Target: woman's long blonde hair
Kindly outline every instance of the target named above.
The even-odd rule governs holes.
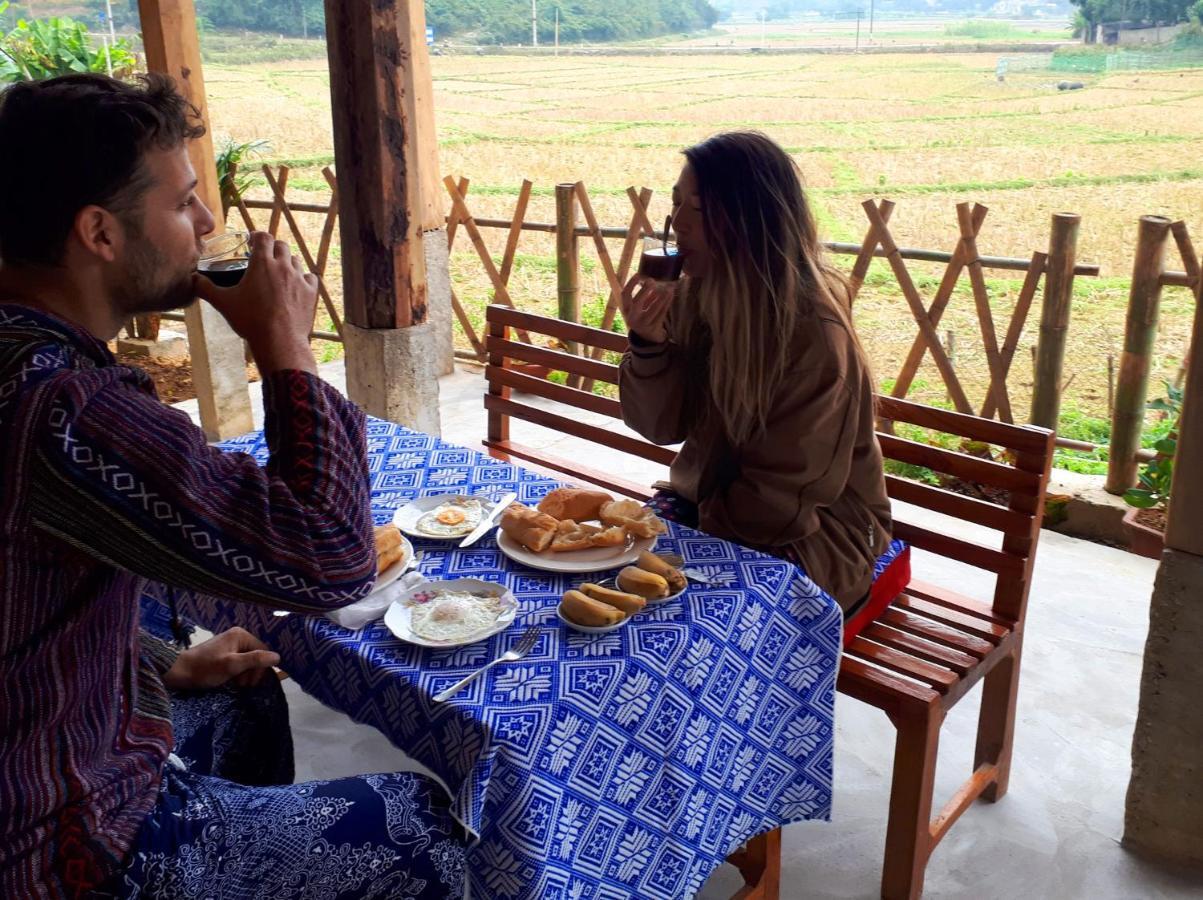
[[[717,135],[684,151],[695,178],[700,198],[704,235],[711,255],[708,273],[688,286],[687,295],[675,306],[672,326],[675,340],[700,351],[708,347],[705,365],[710,397],[728,439],[736,446],[765,431],[773,398],[787,371],[800,318],[815,310],[832,312],[844,320],[859,354],[850,322],[846,279],[827,263],[795,163],[782,148],[760,132],[731,132]]]

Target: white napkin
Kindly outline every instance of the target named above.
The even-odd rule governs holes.
[[[426,579],[419,571],[415,570],[407,573],[391,585],[370,594],[362,600],[348,606],[327,613],[327,618],[342,626],[351,630],[359,630],[370,622],[382,617],[393,602],[409,589]]]

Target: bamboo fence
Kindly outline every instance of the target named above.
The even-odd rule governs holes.
[[[1076,261],[1079,217],[1069,213],[1052,215],[1047,252],[1038,250],[1028,258],[982,255],[977,241],[989,209],[979,204],[959,203],[955,210],[959,238],[951,250],[900,247],[889,229],[895,202],[885,199],[862,203],[868,227],[861,243],[826,242],[829,252],[853,259],[848,274],[854,304],[874,259],[885,259],[916,332],[891,391],[892,397],[906,397],[926,356],[930,355],[952,405],[959,411],[1012,423],[1018,418],[1055,429],[1065,382],[1063,370],[1075,278],[1098,276],[1098,266]],[[563,320],[581,320],[581,240],[591,243],[609,292],[600,327],[610,329],[618,315],[622,286],[631,272],[643,237],[655,235],[648,213],[653,191],[631,187],[625,191],[632,211],[625,226],[601,226],[583,181],[555,185],[555,222],[528,221],[526,217],[534,185],[524,180],[510,218],[474,217],[469,205],[470,180],[448,176],[443,181],[451,202],[446,231],[449,254],[465,234],[487,276],[493,302],[514,306],[508,287],[524,232],[555,236],[557,310]],[[1137,463],[1155,454],[1140,449],[1152,349],[1162,287],[1187,286],[1198,298],[1203,282],[1199,261],[1184,223],[1146,216],[1141,221],[1128,310],[1124,347],[1111,406],[1112,428],[1107,489],[1120,494],[1134,482]],[[314,339],[341,341],[342,319],[325,281],[338,214],[338,181],[329,166],[322,171],[331,193],[326,204],[288,200],[289,167],[262,166],[270,199],[240,199],[235,209],[244,227],[280,236],[283,229],[319,282],[322,305],[334,329],[312,331]],[[989,376],[985,394],[975,405],[957,374],[952,340],[942,341],[938,328],[963,277],[968,280]],[[1031,412],[1023,418],[1014,410],[1008,385],[1018,345],[1039,297],[1039,339],[1033,355],[1034,381]],[[1022,273],[1022,286],[1006,322],[996,322],[985,276],[989,270]],[[456,351],[463,358],[484,362],[487,344],[452,288],[453,311],[471,349]],[[944,264],[943,275],[930,299],[921,295],[909,263]],[[311,247],[297,217],[304,215],[322,218],[316,250]],[[507,235],[499,266],[487,244],[483,230],[503,230]],[[1167,270],[1165,261],[1172,235],[1184,270]],[[1099,448],[1090,442],[1058,439],[1059,446],[1086,451]],[[616,259],[607,241],[622,241]]]

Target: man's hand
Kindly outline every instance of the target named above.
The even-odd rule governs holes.
[[[266,232],[253,232],[250,237],[251,255],[247,271],[240,283],[230,288],[219,287],[199,272],[194,279],[195,291],[219,311],[237,334],[247,341],[260,372],[265,375],[282,369],[299,369],[316,374],[316,365],[309,342],[318,296],[318,281],[314,275],[306,271],[302,259],[293,256],[287,243],[273,238]]]
[[[165,673],[163,681],[168,688],[178,690],[201,689],[220,687],[233,679],[239,686],[256,685],[266,672],[279,663],[280,657],[247,631],[239,627],[234,627],[193,648],[181,652],[172,667]]]
[[[662,343],[668,340],[667,317],[676,296],[676,283],[663,283],[636,274],[626,283],[621,296],[621,311],[629,330],[648,343]]]

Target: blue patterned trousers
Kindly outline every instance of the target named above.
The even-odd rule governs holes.
[[[207,900],[350,900],[354,898],[459,898],[463,896],[465,835],[449,813],[447,796],[433,781],[415,773],[387,773],[292,785],[293,761],[286,702],[277,679],[268,676],[256,688],[179,693],[171,698],[176,749],[165,768],[157,805],[144,822],[124,867],[96,896],[103,898],[200,898]]]

